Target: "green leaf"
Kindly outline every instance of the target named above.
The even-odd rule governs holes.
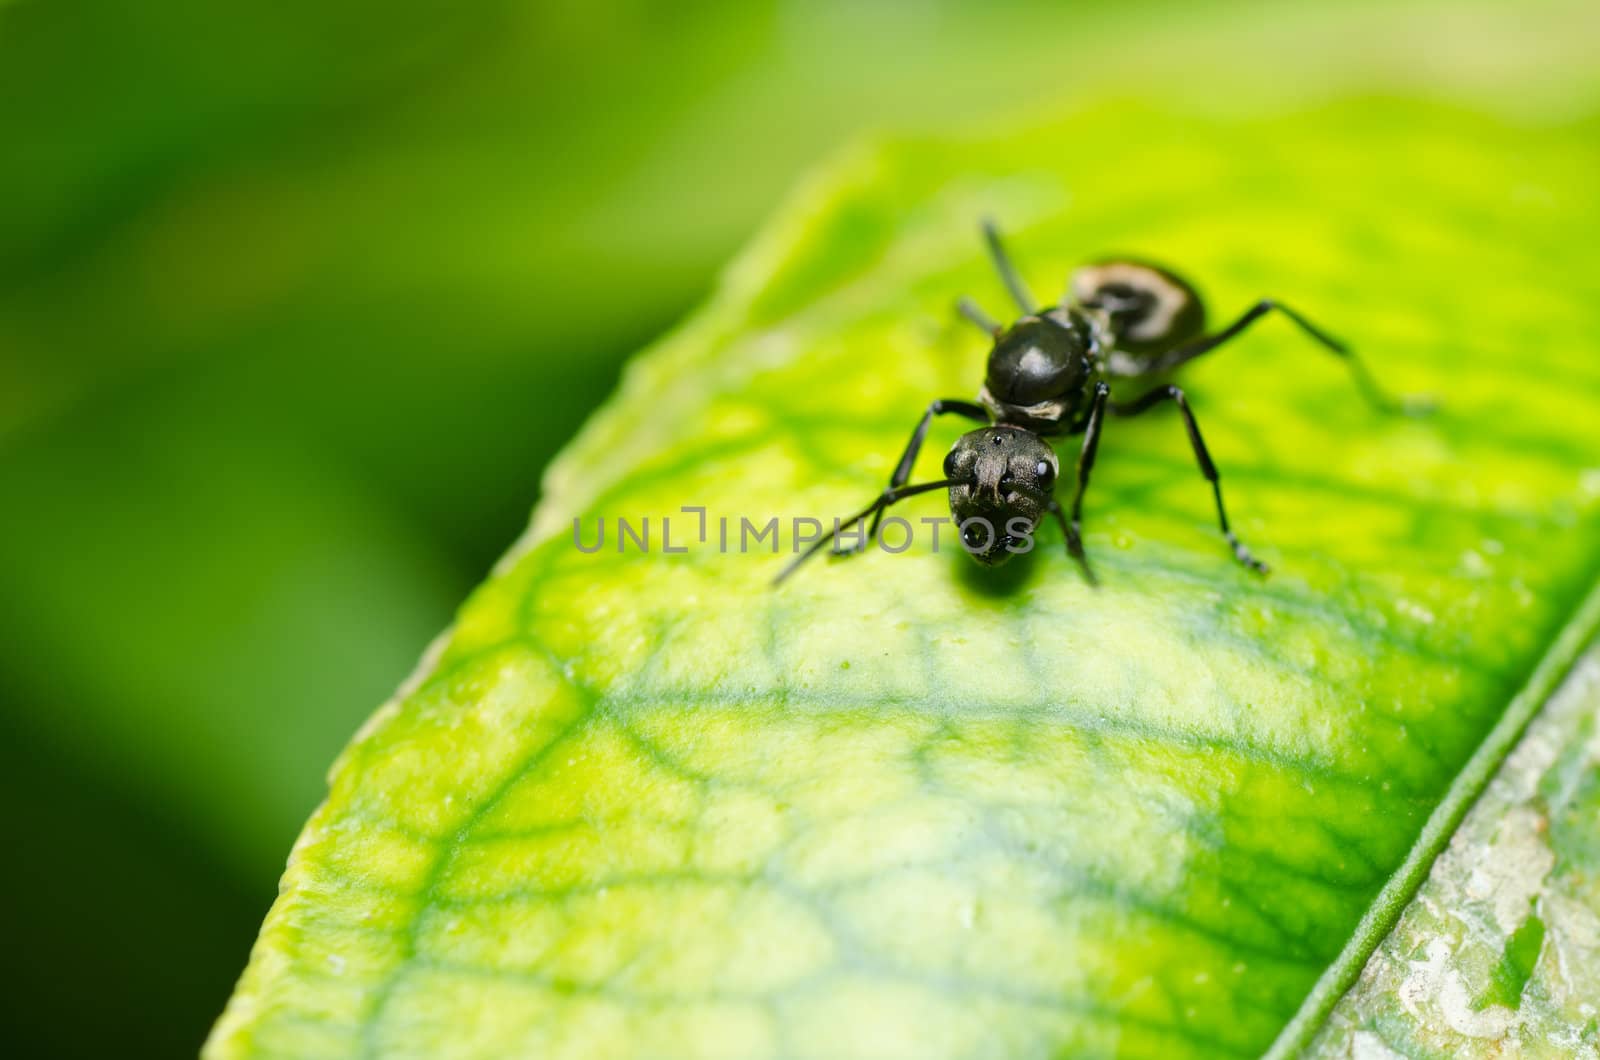
[[[1265,120],[1206,120],[1134,105],[1099,108],[1008,135],[863,147],[823,174],[730,271],[710,306],[631,366],[621,391],[552,469],[534,525],[405,689],[361,733],[334,768],[329,799],[305,829],[244,978],[208,1046],[211,1055],[1021,1055],[1246,1056],[1309,1036],[1386,932],[1476,793],[1592,630],[1600,408],[1594,123],[1523,128],[1443,107],[1375,99]],[[1090,590],[1049,533],[1033,556],[985,573],[946,544],[817,563],[774,591],[781,556],[736,553],[740,519],[790,518],[851,512],[878,492],[926,400],[975,392],[985,343],[950,310],[960,293],[1003,308],[975,232],[984,212],[999,214],[1032,285],[1052,293],[1085,257],[1125,251],[1174,263],[1202,285],[1219,320],[1271,293],[1357,343],[1393,390],[1435,392],[1444,406],[1428,421],[1380,417],[1361,404],[1341,365],[1275,320],[1184,375],[1241,534],[1275,570],[1262,582],[1231,563],[1176,417],[1110,423],[1086,509],[1087,544],[1105,584]],[[651,521],[653,551],[616,551],[616,518]],[[607,522],[607,547],[591,556],[574,548],[573,519]],[[938,424],[918,476],[930,477],[960,426]],[[913,522],[942,514],[941,498],[925,495],[896,509]],[[707,508],[710,541],[700,544],[685,505]],[[661,552],[665,516],[686,553]],[[719,518],[729,519],[733,553],[717,549]]]
[[[1415,899],[1369,961],[1358,982],[1338,1004],[1309,1052],[1316,1057],[1409,1056],[1495,1057],[1526,1049],[1527,1055],[1592,1056],[1600,1049],[1600,1030],[1595,1017],[1595,984],[1600,982],[1600,730],[1600,649],[1592,648],[1542,712],[1458,830]]]

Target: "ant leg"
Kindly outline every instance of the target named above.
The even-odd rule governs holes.
[[[913,432],[890,480],[889,488],[894,489],[904,485],[910,478],[914,463],[919,454],[933,417],[945,414],[957,414],[985,424],[989,422],[988,412],[981,405],[958,399],[936,399],[930,404]],[[874,517],[868,532],[859,548],[865,549],[867,543],[875,537],[882,514],[881,509]]]
[[[1176,403],[1184,419],[1187,432],[1201,473],[1212,486],[1220,529],[1238,561],[1255,572],[1264,573],[1268,570],[1266,565],[1255,558],[1231,530],[1225,509],[1220,484],[1220,475],[1206,447],[1194,416],[1189,407],[1184,391],[1176,385],[1171,384],[1155,388],[1128,404],[1110,403],[1110,413],[1120,417],[1135,416],[1168,399]]]
[[[838,522],[833,530],[812,544],[792,561],[777,575],[772,584],[776,586],[792,574],[801,564],[834,541],[844,527],[854,525],[870,515],[881,515],[883,510],[902,499],[941,488],[948,488],[954,480],[943,480],[913,485],[903,485],[887,488],[873,503],[849,518]]]
[[[1094,464],[1103,427],[1105,409],[1110,391],[1109,385],[1102,382],[1096,385],[1091,406],[1084,428],[1084,440],[1077,466],[1077,485],[1071,508],[1070,522],[1065,516],[1059,503],[1052,498],[1049,509],[1056,518],[1064,533],[1068,554],[1079,563],[1086,581],[1092,586],[1099,584],[1088,562],[1081,538],[1081,524],[1082,502]]]
[[[1068,554],[1077,561],[1087,584],[1093,587],[1098,587],[1098,580],[1093,571],[1082,548],[1081,542],[1068,522],[1059,502],[1052,498],[1047,509],[1055,518],[1067,539]]]
[[[1386,392],[1371,374],[1365,364],[1347,344],[1335,338],[1289,307],[1270,299],[1261,299],[1232,324],[1218,332],[1183,345],[1159,357],[1151,369],[1152,373],[1169,371],[1222,345],[1248,329],[1250,325],[1274,309],[1288,318],[1319,344],[1346,362],[1363,397],[1377,410],[1388,413],[1422,414],[1431,410],[1431,401],[1415,398],[1397,399]]]
[[[958,312],[992,338],[998,336],[1003,329],[971,298],[963,297],[957,301]]]
[[[1012,263],[1003,245],[996,225],[992,218],[985,218],[982,224],[982,229],[994,266],[1012,297],[1024,315],[1034,314],[1039,307]]]

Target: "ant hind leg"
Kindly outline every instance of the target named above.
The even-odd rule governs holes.
[[[1036,312],[1039,306],[1019,274],[1005,249],[996,224],[992,218],[986,218],[982,224],[983,233],[993,263],[1002,280],[1021,312],[1026,315]]]
[[[1001,326],[992,318],[970,297],[963,297],[957,301],[957,310],[965,318],[992,338],[998,336],[1002,330]]]
[[[1263,298],[1227,327],[1215,333],[1179,346],[1158,358],[1150,369],[1150,374],[1164,373],[1217,348],[1241,334],[1262,317],[1275,310],[1285,316],[1322,347],[1344,360],[1365,400],[1374,408],[1384,413],[1424,414],[1432,410],[1433,403],[1425,398],[1407,397],[1398,399],[1387,392],[1377,381],[1364,362],[1349,345],[1334,337],[1291,308],[1269,298]]]

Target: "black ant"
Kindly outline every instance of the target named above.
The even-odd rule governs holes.
[[[834,541],[842,530],[871,516],[871,525],[858,550],[875,536],[885,509],[904,498],[946,487],[965,550],[986,567],[1005,563],[1048,513],[1063,527],[1068,554],[1078,562],[1088,583],[1096,583],[1079,534],[1082,505],[1106,416],[1133,417],[1169,400],[1179,408],[1201,474],[1212,486],[1219,527],[1237,560],[1252,571],[1265,574],[1267,566],[1253,556],[1230,528],[1217,471],[1183,389],[1164,382],[1129,402],[1112,401],[1109,380],[1157,378],[1233,339],[1275,309],[1322,346],[1346,362],[1362,395],[1379,411],[1425,412],[1422,402],[1397,402],[1383,391],[1351,349],[1290,308],[1268,298],[1259,301],[1228,327],[1207,336],[1204,305],[1191,285],[1165,268],[1123,258],[1088,265],[1073,272],[1068,295],[1060,304],[1039,308],[1007,256],[994,223],[985,221],[983,231],[994,266],[1024,316],[1004,329],[969,298],[959,300],[959,312],[994,340],[978,402],[942,398],[929,404],[881,496],[792,560],[776,578],[779,583],[807,559]],[[941,481],[906,485],[934,415],[958,414],[987,425],[963,435],[945,457]],[[1070,517],[1053,495],[1060,461],[1043,436],[1083,434]]]

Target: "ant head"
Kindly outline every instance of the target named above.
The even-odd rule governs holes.
[[[964,434],[945,457],[944,474],[953,483],[949,488],[949,503],[963,547],[975,560],[987,566],[998,566],[1029,547],[1024,539],[1031,536],[1049,505],[1060,465],[1054,452],[1040,436],[1016,426],[990,426]]]
[[[1008,404],[1028,406],[1083,389],[1089,382],[1093,358],[1098,354],[1094,326],[1074,308],[1058,308],[1023,317],[1010,327],[998,333],[988,359],[986,387],[998,400]]]

